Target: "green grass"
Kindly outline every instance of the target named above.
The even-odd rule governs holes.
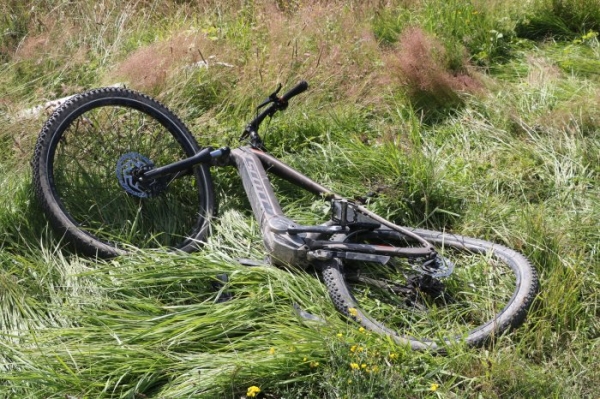
[[[243,398],[251,385],[261,388],[261,398],[548,397],[592,398],[597,396],[600,337],[600,131],[598,63],[599,2],[574,0],[504,1],[363,1],[135,2],[125,6],[116,1],[86,2],[5,2],[0,5],[0,319],[0,396],[36,398],[179,398],[184,397]],[[48,113],[26,119],[18,115],[25,109],[88,88],[117,83],[152,94],[179,114],[202,145],[235,145],[244,123],[254,115],[253,108],[281,82],[288,88],[304,77],[311,90],[293,100],[288,110],[261,128],[270,151],[316,180],[350,198],[375,193],[368,207],[401,224],[455,232],[501,243],[525,253],[540,274],[540,292],[524,325],[483,348],[452,347],[445,356],[410,352],[383,337],[363,331],[336,311],[315,271],[239,266],[237,258],[264,259],[265,251],[238,177],[230,170],[217,170],[214,175],[220,207],[207,247],[192,255],[170,254],[161,250],[143,251],[109,261],[98,261],[73,254],[48,226],[32,194],[30,162],[36,137]],[[304,224],[326,219],[327,204],[275,179],[284,211]],[[224,290],[235,295],[234,301],[220,302],[216,275],[229,274]],[[318,317],[323,322],[306,320],[296,313],[294,305]],[[207,61],[209,68],[193,68],[198,61]]]

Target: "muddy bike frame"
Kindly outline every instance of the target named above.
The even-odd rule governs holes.
[[[191,157],[168,165],[142,172],[136,178],[141,183],[150,183],[156,179],[167,177],[173,178],[189,173],[194,165],[206,163],[216,166],[236,166],[255,217],[259,224],[265,245],[272,263],[282,265],[287,264],[302,267],[338,259],[358,260],[385,263],[393,256],[431,260],[436,259],[436,253],[432,245],[416,234],[407,229],[392,223],[370,211],[356,202],[345,199],[267,153],[257,132],[260,124],[266,117],[286,108],[288,100],[308,88],[307,82],[302,82],[281,97],[276,96],[281,86],[258,108],[271,105],[247,125],[240,140],[248,138],[251,144],[231,150],[228,146],[216,150],[208,146]],[[266,172],[271,173],[303,189],[332,202],[332,220],[322,225],[312,226],[300,225],[284,215]],[[389,245],[356,244],[328,239],[323,239],[340,234],[344,236],[358,229],[374,230],[382,228],[397,232],[421,246],[394,247]]]

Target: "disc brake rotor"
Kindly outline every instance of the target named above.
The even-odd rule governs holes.
[[[437,279],[447,277],[451,275],[454,270],[455,264],[448,259],[437,254],[434,258],[426,261],[413,263],[412,268],[416,271],[424,275],[427,275]]]
[[[117,178],[122,188],[130,195],[140,198],[150,198],[156,196],[165,190],[166,186],[156,179],[148,182],[140,180],[139,177],[142,172],[150,170],[154,168],[154,163],[148,158],[136,152],[130,152],[121,156],[117,162],[116,171]]]

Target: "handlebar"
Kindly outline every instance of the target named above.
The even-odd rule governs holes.
[[[286,109],[288,105],[288,101],[293,97],[302,93],[308,89],[308,83],[303,80],[287,92],[282,96],[278,98],[277,94],[281,88],[281,83],[275,92],[270,95],[268,99],[258,106],[259,109],[266,105],[270,105],[252,120],[245,128],[240,138],[240,142],[250,136],[251,146],[265,150],[261,139],[257,132],[260,125],[267,116],[271,117],[273,115],[278,111]]]
[[[293,97],[299,94],[300,94],[308,89],[308,84],[306,81],[302,80],[293,88],[281,96],[280,100],[284,102],[286,102]]]

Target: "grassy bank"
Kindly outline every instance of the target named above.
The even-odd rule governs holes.
[[[210,1],[61,1],[22,2],[9,0],[0,4],[0,126],[0,391],[4,397],[242,398],[251,386],[260,387],[262,398],[547,397],[597,397],[600,342],[600,77],[600,4],[597,0],[459,1]],[[338,315],[317,276],[293,270],[238,266],[235,258],[264,258],[260,237],[236,176],[221,171],[215,176],[219,197],[219,216],[206,249],[190,255],[143,252],[105,262],[71,254],[50,230],[32,195],[30,162],[38,132],[51,109],[34,114],[22,111],[86,89],[120,83],[158,98],[181,117],[202,145],[235,145],[244,123],[253,116],[253,108],[281,82],[287,88],[304,78],[312,87],[263,129],[269,151],[348,198],[378,192],[371,208],[400,224],[448,230],[505,244],[529,256],[540,275],[541,291],[524,326],[482,349],[456,348],[445,356],[411,352],[359,328]],[[277,182],[285,211],[302,221],[311,221],[324,205]],[[228,273],[236,301],[220,303],[211,284],[219,273]],[[324,320],[325,324],[298,317],[294,304]]]

